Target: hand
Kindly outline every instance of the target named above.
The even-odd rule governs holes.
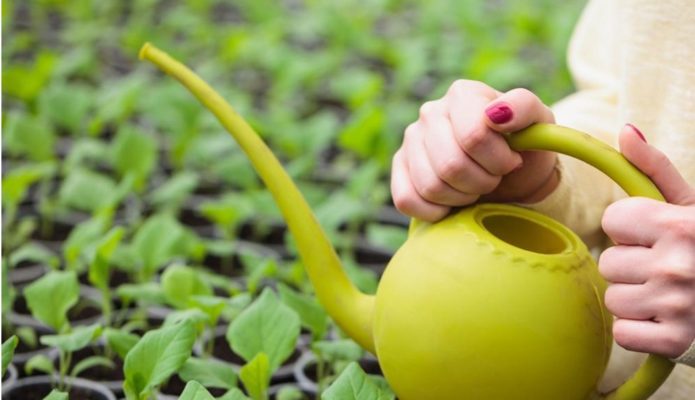
[[[481,199],[487,201],[508,201],[531,202],[540,200],[554,189],[558,178],[555,172],[556,154],[548,152],[516,152],[510,149],[501,134],[514,132],[538,122],[554,123],[552,112],[533,94],[526,89],[515,89],[503,94],[480,82],[460,80],[453,83],[443,98],[423,104],[417,121],[407,127],[402,145],[393,158],[391,187],[394,203],[401,212],[419,219],[432,222],[445,217],[452,207],[468,205]]]
[[[626,158],[652,179],[669,203],[636,197],[623,199],[606,208],[602,222],[604,230],[616,245],[604,251],[599,260],[599,269],[604,278],[611,283],[605,294],[606,306],[616,317],[613,327],[614,338],[618,344],[629,350],[656,354],[675,359],[686,351],[695,338],[695,191],[679,174],[666,156],[646,143],[637,129],[628,124],[620,134],[620,148]]]

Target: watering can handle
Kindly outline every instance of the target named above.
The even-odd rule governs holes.
[[[552,151],[568,155],[583,161],[597,168],[611,178],[630,196],[639,196],[664,201],[663,197],[653,182],[623,157],[618,151],[588,134],[569,128],[551,124],[536,124],[506,137],[510,147],[516,150],[543,150]],[[598,399],[615,400],[631,400],[646,399],[659,388],[669,375],[674,366],[673,362],[663,357],[655,355],[649,355],[647,359],[629,380],[612,392],[598,395]]]

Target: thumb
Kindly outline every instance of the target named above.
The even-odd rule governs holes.
[[[620,133],[619,138],[619,144],[622,154],[636,167],[649,177],[658,188],[668,203],[680,205],[686,205],[695,204],[695,190],[688,184],[668,158],[663,153],[647,143],[642,133],[633,125],[627,123]]]

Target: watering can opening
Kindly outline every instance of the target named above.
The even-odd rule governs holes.
[[[485,206],[481,207],[475,218],[479,225],[495,240],[525,251],[549,255],[557,255],[575,252],[579,239],[568,228],[556,221],[546,216],[531,210],[513,206],[505,206],[495,205],[495,207]]]

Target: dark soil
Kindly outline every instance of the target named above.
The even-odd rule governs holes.
[[[3,397],[3,399],[10,400],[42,400],[50,393],[52,389],[51,385],[46,383],[17,388],[11,391]],[[69,393],[69,400],[101,400],[105,398],[102,395],[87,388],[73,387]]]

